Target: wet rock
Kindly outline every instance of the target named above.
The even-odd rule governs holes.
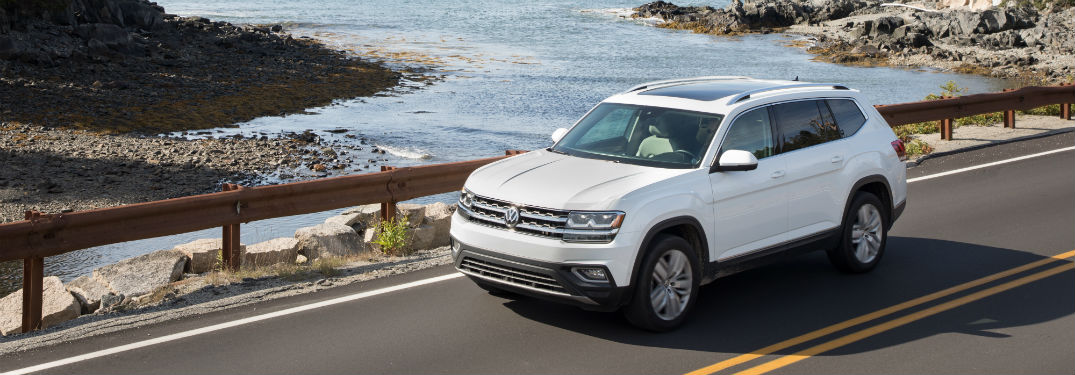
[[[250,269],[278,264],[294,263],[299,249],[299,241],[294,238],[277,238],[247,246],[242,256],[241,268]]]
[[[75,297],[65,289],[61,280],[55,276],[44,277],[43,284],[42,328],[47,328],[71,319],[77,318],[80,314],[81,306]],[[0,334],[7,336],[21,332],[22,316],[23,293],[20,289],[0,299]]]
[[[315,226],[301,228],[296,231],[295,236],[299,243],[299,253],[311,260],[326,256],[342,256],[357,255],[367,251],[365,244],[361,241],[361,237],[351,227],[333,223],[328,223]]]
[[[188,257],[181,252],[174,250],[160,250],[147,254],[122,260],[114,264],[103,266],[93,271],[93,278],[97,281],[108,286],[111,291],[118,295],[122,294],[128,297],[139,296],[149,293],[158,288],[178,280],[183,273],[184,268],[188,261]]]

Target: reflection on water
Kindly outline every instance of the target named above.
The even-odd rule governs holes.
[[[237,23],[282,23],[294,34],[320,38],[335,47],[411,69],[431,69],[444,79],[421,89],[387,93],[381,96],[341,101],[335,105],[311,110],[312,114],[260,118],[214,135],[268,133],[313,129],[329,141],[352,142],[356,140],[327,130],[350,129],[389,151],[387,165],[403,166],[463,160],[500,155],[507,149],[534,149],[548,146],[552,130],[570,125],[599,100],[643,81],[706,75],[735,75],[820,82],[839,82],[862,91],[878,104],[919,100],[949,79],[975,92],[998,91],[1005,82],[981,77],[902,69],[850,67],[814,62],[803,50],[784,46],[793,37],[777,34],[727,38],[660,29],[620,16],[643,0],[609,0],[580,3],[565,0],[475,1],[316,0],[301,2],[263,0],[157,0],[171,13],[202,16]],[[199,238],[220,236],[219,228],[198,232],[87,249],[46,259],[46,272],[69,280],[100,265]],[[242,227],[242,241],[248,244],[281,236],[291,236],[296,228],[319,223],[334,211],[250,223]],[[3,283],[21,278],[21,263],[2,264]],[[452,201],[448,194],[419,200]],[[728,2],[709,2],[718,8]]]

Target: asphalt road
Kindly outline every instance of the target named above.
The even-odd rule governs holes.
[[[1075,152],[1068,151],[911,183],[907,210],[891,231],[885,260],[873,272],[862,275],[840,275],[820,252],[729,277],[704,287],[691,319],[678,331],[660,335],[636,330],[616,313],[595,313],[527,298],[509,299],[489,295],[464,278],[455,278],[206,333],[48,369],[45,373],[591,373],[631,374],[686,373],[729,360],[752,359],[717,373],[834,374],[942,373],[947,374],[1075,374],[1075,278],[1070,259],[1043,260],[1075,249]],[[0,359],[0,370],[13,370],[194,329],[455,272],[442,267],[63,344]],[[911,178],[1074,145],[1075,138],[1069,133],[928,160],[908,172]],[[828,326],[1036,261],[1045,264],[991,280],[848,327],[776,351],[763,348]]]

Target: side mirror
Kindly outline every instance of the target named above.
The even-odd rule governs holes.
[[[711,172],[738,171],[747,171],[757,169],[758,161],[754,154],[746,151],[738,150],[727,150],[720,155],[718,162],[711,168]]]
[[[555,143],[559,142],[567,132],[568,130],[565,128],[558,128],[552,133],[551,137],[553,141],[553,143]]]

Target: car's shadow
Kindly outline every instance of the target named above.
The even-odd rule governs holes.
[[[701,289],[699,299],[688,321],[677,331],[657,334],[634,329],[619,313],[596,313],[525,297],[506,301],[504,305],[518,314],[534,321],[625,344],[726,353],[747,353],[837,323],[976,279],[1044,258],[1027,252],[941,240],[891,236],[882,264],[870,273],[855,275],[840,274],[830,264],[822,251],[720,279]],[[994,295],[822,355],[834,355],[869,351],[947,333],[958,333],[1000,338],[1008,336],[991,330],[1045,322],[1075,313],[1075,272],[1065,272],[1004,293]],[[848,333],[1012,279],[1000,280],[842,332]],[[786,355],[804,348],[800,345],[776,353]]]

